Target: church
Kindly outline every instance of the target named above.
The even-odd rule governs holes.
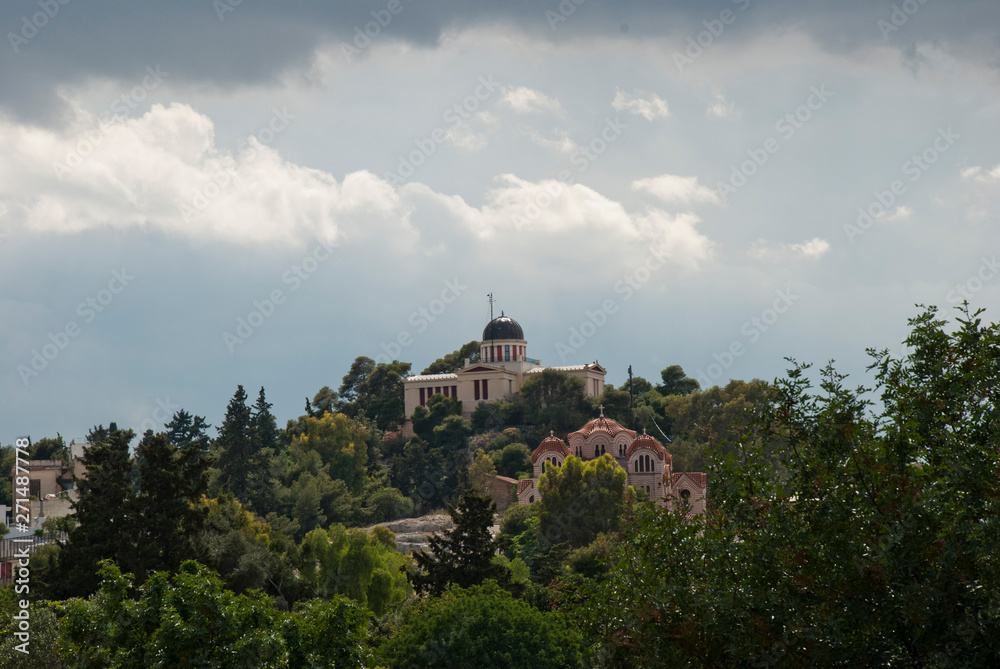
[[[671,506],[676,503],[683,504],[690,515],[704,514],[707,489],[706,473],[673,472],[672,457],[658,441],[644,431],[641,435],[604,416],[600,406],[600,416],[588,422],[578,430],[569,434],[566,441],[552,435],[542,440],[532,453],[533,477],[517,482],[512,493],[520,503],[529,504],[540,498],[537,485],[546,465],[559,467],[571,453],[586,461],[609,453],[627,473],[627,485],[645,491],[650,499]],[[502,312],[500,317],[491,319],[484,329],[478,353],[465,360],[463,368],[453,373],[409,376],[404,379],[404,400],[407,419],[403,429],[403,437],[413,437],[411,418],[416,406],[425,406],[432,395],[439,394],[461,400],[463,417],[470,418],[479,402],[508,398],[518,391],[529,377],[546,369],[539,360],[528,357],[527,341],[520,325]],[[606,370],[596,362],[552,368],[582,380],[587,396],[599,397],[603,394]]]
[[[532,453],[533,478],[518,481],[516,495],[520,503],[529,504],[540,498],[538,487],[540,477],[546,466],[559,468],[570,454],[586,461],[610,454],[627,473],[626,485],[645,491],[650,500],[672,507],[677,504],[683,505],[689,516],[699,515],[705,512],[707,489],[707,475],[703,473],[673,472],[672,457],[658,441],[644,431],[641,435],[624,427],[618,422],[603,415],[603,407],[599,407],[600,416],[587,422],[582,428],[567,435],[566,441],[552,435],[542,440]]]

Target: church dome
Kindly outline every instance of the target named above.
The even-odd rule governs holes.
[[[525,340],[521,326],[516,321],[502,314],[500,317],[495,318],[488,323],[483,333],[482,341],[499,340]]]

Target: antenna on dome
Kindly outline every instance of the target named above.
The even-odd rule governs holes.
[[[494,318],[493,311],[494,300],[492,292],[488,295],[488,299],[490,306],[490,310],[491,314],[490,318],[491,322]]]
[[[491,314],[489,327],[491,338],[490,355],[489,357],[491,362],[494,355],[495,337],[494,333],[495,329],[493,325],[494,316],[493,307],[495,301],[492,292],[488,295],[488,300],[490,304],[490,310]]]

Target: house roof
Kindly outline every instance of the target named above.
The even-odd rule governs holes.
[[[637,436],[633,442],[629,446],[626,452],[626,458],[630,458],[635,452],[641,449],[646,449],[654,452],[660,459],[672,461],[672,458],[658,441],[644,431],[643,434]]]

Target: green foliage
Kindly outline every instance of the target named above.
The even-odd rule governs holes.
[[[579,631],[564,617],[556,613],[544,613],[525,602],[519,601],[492,582],[467,589],[454,587],[438,598],[427,599],[404,611],[400,622],[375,653],[378,662],[392,668],[425,667],[467,669],[471,667],[501,667],[566,668],[579,666],[583,644]]]
[[[659,393],[665,396],[674,395],[688,395],[700,389],[699,381],[687,376],[680,365],[671,365],[661,371],[662,384],[656,388]]]
[[[64,440],[60,434],[55,438],[43,438],[36,441],[31,444],[28,449],[27,460],[61,460],[66,461],[68,458],[68,452]]]
[[[566,543],[570,547],[577,548],[589,544],[597,538],[598,534],[613,532],[619,528],[624,503],[627,474],[609,453],[598,458],[585,462],[575,456],[568,456],[561,467],[547,465],[539,480],[539,492],[541,496],[538,513],[540,538],[549,545]]]
[[[477,404],[471,418],[473,429],[478,432],[500,430],[523,424],[525,420],[525,405],[518,399],[482,401]]]
[[[344,595],[371,609],[377,615],[381,615],[390,606],[404,601],[412,592],[404,570],[410,560],[374,538],[361,529],[346,529],[341,525],[333,525],[327,530],[317,529],[308,533],[300,546],[298,562],[302,578],[314,597],[328,598],[337,595]]]
[[[288,667],[296,669],[325,669],[331,667],[359,668],[367,666],[370,654],[367,643],[368,616],[364,610],[343,596],[335,596],[329,600],[308,600],[297,604],[292,615],[285,617],[283,632],[288,648]]]
[[[93,431],[89,440],[92,445],[86,450],[82,460],[87,469],[87,477],[78,481],[79,498],[73,505],[79,525],[69,536],[69,542],[63,551],[60,560],[62,575],[48,595],[85,594],[93,592],[99,584],[97,565],[100,560],[111,559],[124,564],[134,564],[139,548],[132,534],[134,530],[133,513],[136,494],[131,482],[132,461],[129,455],[129,445],[135,434],[130,430],[121,431],[113,424],[107,431],[100,426]]]
[[[3,446],[0,450],[0,471],[3,475],[0,478],[0,503],[10,507],[14,507],[13,498],[13,490],[12,488],[13,480],[10,474],[14,469],[16,461],[16,452],[14,446]]]
[[[420,373],[423,374],[453,373],[464,367],[465,359],[471,356],[479,351],[480,341],[474,340],[465,344],[459,349],[436,360]]]
[[[524,443],[514,443],[504,446],[500,451],[493,451],[490,455],[496,468],[496,474],[517,479],[526,474],[529,479],[532,471],[531,450]]]
[[[589,406],[586,399],[584,382],[561,371],[546,367],[541,373],[529,375],[518,393],[520,401],[524,408],[525,422],[563,433],[576,429],[585,423],[589,414]]]
[[[374,422],[377,427],[382,430],[388,429],[392,426],[402,424],[404,417],[403,384],[402,380],[410,371],[411,363],[395,361],[377,364],[370,358],[362,356],[355,360],[338,391],[339,401],[337,408],[350,417],[359,419],[366,418]]]
[[[1000,541],[1000,442],[997,380],[1000,376],[1000,329],[965,310],[953,329],[930,308],[910,321],[909,354],[897,359],[885,351],[872,351],[875,389],[849,388],[831,365],[822,372],[820,390],[813,391],[806,366],[797,365],[772,390],[767,408],[754,424],[754,437],[734,453],[722,454],[712,480],[710,513],[703,523],[648,505],[640,505],[620,547],[612,552],[608,582],[580,600],[591,635],[601,634],[610,653],[638,666],[743,666],[781,663],[790,666],[996,666],[1000,661],[1000,567],[995,559]],[[776,438],[782,441],[783,472],[774,469],[763,445]]]
[[[207,454],[211,442],[206,431],[212,426],[205,422],[205,418],[201,416],[194,416],[181,408],[172,418],[170,422],[165,424],[166,436],[169,443],[180,448],[184,448],[192,444],[196,445],[198,451]]]
[[[416,570],[410,573],[410,578],[417,591],[441,594],[450,583],[465,587],[479,584],[488,579],[507,581],[507,572],[492,560],[503,544],[494,539],[490,531],[496,506],[490,499],[467,490],[462,495],[458,506],[448,509],[455,526],[442,536],[433,536],[429,538],[430,553],[421,551],[413,554]]]
[[[281,633],[283,616],[263,593],[256,591],[238,595],[224,589],[222,580],[197,562],[187,561],[176,574],[156,572],[137,590],[135,600],[129,598],[132,580],[111,563],[104,563],[101,569],[102,582],[100,591],[87,600],[70,600],[64,604],[62,626],[66,658],[73,658],[77,666],[108,667],[179,667],[188,666],[285,668],[289,666],[286,642]]]
[[[366,476],[368,429],[341,413],[324,415],[319,418],[305,417],[304,422],[304,433],[294,439],[290,447],[290,453],[293,466],[314,474],[325,473],[332,479],[342,481],[349,491],[356,493],[361,490]]]
[[[414,433],[424,439],[433,442],[434,438],[434,430],[444,422],[448,416],[462,416],[462,404],[458,399],[446,397],[440,393],[431,396],[426,403],[426,407],[422,406],[415,407],[411,420],[413,425]]]
[[[479,495],[490,496],[497,473],[492,460],[481,448],[477,452],[473,463],[468,472],[468,477],[469,487]]]

